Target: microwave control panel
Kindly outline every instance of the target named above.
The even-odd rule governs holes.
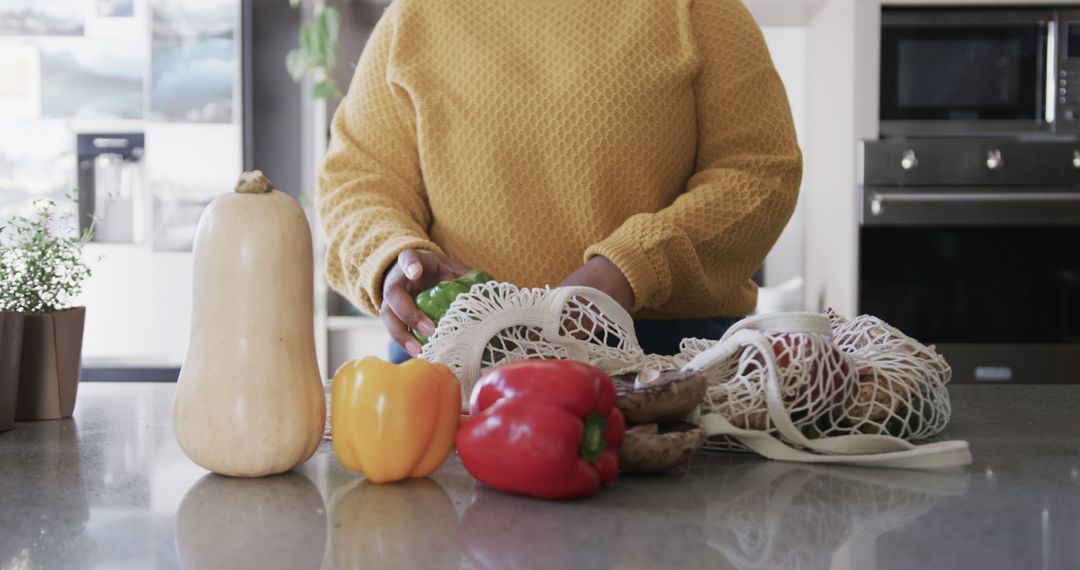
[[[1080,133],[1080,10],[1063,10],[1058,13],[1058,24],[1057,68],[1054,88],[1055,108],[1055,130],[1059,133]]]

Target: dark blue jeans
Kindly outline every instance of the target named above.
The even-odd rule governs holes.
[[[729,327],[740,319],[715,317],[713,318],[662,320],[635,320],[635,331],[640,345],[646,353],[655,354],[672,355],[678,353],[681,339],[691,337],[716,340],[720,339]],[[393,340],[389,342],[388,359],[394,363],[401,363],[410,358],[409,354]]]
[[[720,317],[711,318],[662,320],[635,320],[635,331],[640,345],[647,354],[673,355],[678,353],[681,340],[685,338],[696,338],[718,340],[723,336],[727,329],[740,319]]]

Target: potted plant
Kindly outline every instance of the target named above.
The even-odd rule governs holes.
[[[75,225],[73,215],[59,215],[54,200],[39,200],[34,203],[34,213],[29,217],[15,216],[0,231],[0,312],[20,314],[23,322],[15,416],[16,421],[66,418],[72,416],[80,370],[85,307],[71,307],[70,303],[80,292],[91,271],[82,256],[83,247],[92,237],[93,225],[82,235],[70,230]],[[4,335],[4,343],[15,342]]]
[[[0,431],[5,431],[14,427],[22,339],[23,335],[23,314],[15,312],[0,311]]]

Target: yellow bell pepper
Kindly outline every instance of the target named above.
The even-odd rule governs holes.
[[[439,467],[452,450],[458,426],[461,401],[459,381],[447,367],[414,358],[399,366],[371,357],[344,363],[334,375],[331,394],[331,430],[335,452],[343,465],[351,470],[363,472],[370,481],[377,483],[396,481],[412,477],[425,477]]]

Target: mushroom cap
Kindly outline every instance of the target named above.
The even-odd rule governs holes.
[[[614,376],[617,395],[617,406],[628,422],[635,424],[645,424],[669,422],[680,420],[690,413],[703,402],[707,387],[705,376],[698,371],[669,370],[660,372],[644,371],[637,376],[631,374]],[[640,385],[635,382],[638,376],[644,377],[646,384]]]
[[[665,471],[688,462],[702,449],[706,438],[703,430],[698,426],[683,422],[674,422],[661,427],[657,424],[633,426],[627,430],[620,452],[619,460],[621,470],[634,473],[651,473]]]

